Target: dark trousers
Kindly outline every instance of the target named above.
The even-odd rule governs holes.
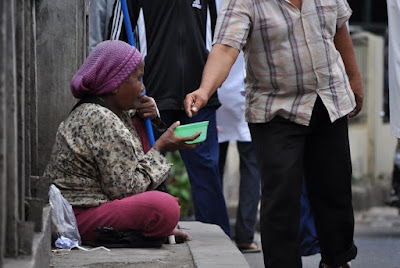
[[[179,120],[181,125],[191,123],[203,121],[209,121],[207,135],[207,139],[194,149],[179,150],[189,176],[195,214],[195,219],[200,222],[216,224],[220,226],[227,235],[231,235],[228,215],[224,196],[221,181],[218,165],[219,153],[219,146],[217,137],[216,120],[216,108],[202,108],[195,117],[189,118],[183,110],[164,110],[160,111],[161,118],[168,127],[173,123]],[[157,138],[162,134],[155,129],[154,130],[155,137]]]
[[[399,144],[396,148],[394,164],[392,176],[392,188],[395,195],[400,197],[400,149]]]
[[[254,239],[254,226],[256,221],[258,209],[258,205],[260,198],[260,176],[257,164],[257,162],[253,146],[251,142],[244,142],[238,141],[236,143],[238,150],[240,162],[239,169],[240,174],[239,197],[239,203],[236,216],[235,235],[235,239],[236,243],[252,243]],[[227,152],[229,142],[220,143],[220,150],[219,167],[221,175],[221,178],[223,178]]]
[[[354,258],[358,252],[353,242],[354,228],[354,218],[352,205],[351,182],[351,163],[348,136],[347,117],[340,118],[331,124],[327,111],[319,97],[315,104],[309,126],[300,125],[278,116],[269,122],[249,125],[260,168],[262,193],[260,218],[261,222],[261,235],[265,266],[270,267],[302,267],[299,240],[300,197],[302,186],[302,179],[304,175],[321,249],[322,262],[332,265],[339,266]]]
[[[303,182],[300,204],[300,214],[299,231],[301,254],[303,256],[307,256],[314,255],[321,252],[317,235],[315,227],[314,219],[312,213],[310,204],[308,200],[306,186]]]

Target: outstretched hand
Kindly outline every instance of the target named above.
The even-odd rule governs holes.
[[[186,114],[190,117],[196,116],[199,110],[205,106],[207,104],[209,97],[205,92],[200,89],[198,89],[189,94],[185,97],[184,103]]]
[[[186,142],[194,140],[200,136],[201,132],[199,132],[192,136],[186,137],[180,137],[175,135],[174,131],[176,127],[180,125],[180,121],[177,121],[168,128],[155,143],[153,147],[154,148],[160,152],[170,152],[182,149],[192,149],[198,146],[198,143],[191,144],[187,144]]]

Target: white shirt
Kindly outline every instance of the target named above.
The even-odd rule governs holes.
[[[390,121],[391,125],[392,133],[395,137],[400,138],[400,27],[399,29],[400,21],[400,0],[387,0],[388,17],[389,31],[389,67],[389,91],[390,113]]]
[[[222,105],[217,111],[218,138],[218,142],[237,141],[242,141],[247,142],[251,141],[251,138],[247,123],[244,116],[245,110],[245,99],[244,95],[245,91],[244,85],[245,71],[243,52],[240,53],[234,65],[233,65],[229,75],[218,91],[218,98]],[[216,0],[217,12],[222,1],[222,0]]]
[[[251,138],[247,123],[245,120],[245,102],[244,91],[245,93],[244,84],[245,72],[243,52],[241,52],[232,68],[228,77],[219,89],[218,92],[218,97],[222,105],[217,111],[217,124],[219,128],[218,137],[219,142],[234,141],[242,141],[247,142],[251,141]]]

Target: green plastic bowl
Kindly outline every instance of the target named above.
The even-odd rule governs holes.
[[[188,137],[193,135],[200,131],[201,133],[199,137],[192,141],[185,142],[188,144],[198,143],[203,141],[206,140],[207,134],[207,130],[209,122],[210,121],[203,121],[201,122],[200,122],[188,124],[178,126],[174,131],[175,135],[182,137]]]

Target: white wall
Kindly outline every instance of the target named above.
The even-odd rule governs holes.
[[[381,117],[384,81],[384,38],[367,32],[359,32],[352,35],[356,57],[361,72],[365,97],[363,110],[360,119],[350,120],[349,130],[349,134],[353,167],[353,175],[358,178],[365,176],[373,176],[374,178],[381,176],[390,177],[392,171],[396,140],[391,134],[389,123],[384,123]]]

